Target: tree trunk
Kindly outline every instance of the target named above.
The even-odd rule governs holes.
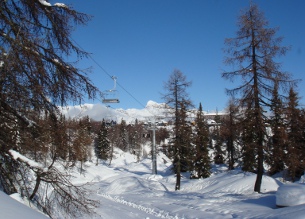
[[[180,190],[181,178],[181,168],[180,157],[178,154],[177,166],[176,181],[175,190],[177,190],[175,191]]]
[[[36,179],[36,183],[33,191],[30,197],[29,196],[29,200],[32,200],[37,192],[41,181],[41,178],[39,174],[38,174]]]

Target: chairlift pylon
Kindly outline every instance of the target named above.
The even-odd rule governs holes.
[[[108,90],[107,89],[104,93],[105,96],[109,96],[108,97],[103,99],[102,102],[105,103],[120,103],[120,101],[119,101],[117,92],[116,87],[116,83],[117,77],[115,76],[110,77],[112,78],[114,82],[114,86],[113,89]],[[109,97],[110,95],[111,97],[111,98]]]

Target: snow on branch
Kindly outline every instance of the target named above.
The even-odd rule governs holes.
[[[50,6],[48,7],[53,6],[51,4],[44,0],[39,0],[40,3],[45,6]]]
[[[67,8],[67,6],[65,4],[61,3],[55,3],[54,6],[58,7]]]
[[[40,3],[45,6],[50,7],[52,6],[51,3],[50,3],[45,0],[39,0]],[[68,7],[63,3],[55,3],[53,6],[57,7],[66,8]]]
[[[12,156],[14,160],[18,160],[18,159],[25,163],[31,167],[39,169],[43,169],[43,166],[39,163],[28,158],[23,155],[22,155],[18,152],[14,150],[10,149],[9,152]]]

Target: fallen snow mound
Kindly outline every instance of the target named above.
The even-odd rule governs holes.
[[[288,206],[293,206],[303,204],[305,204],[305,185],[293,183],[294,184],[286,184],[279,187],[276,194],[276,205],[281,207]]]

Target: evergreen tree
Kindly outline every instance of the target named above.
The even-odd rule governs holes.
[[[298,98],[297,94],[291,86],[289,93],[289,99],[286,111],[287,129],[287,153],[286,164],[288,168],[288,172],[289,176],[294,181],[301,176],[304,172],[304,149],[305,151],[303,129],[304,127],[303,120],[301,116],[301,112],[298,106]]]
[[[272,115],[270,117],[269,121],[272,132],[271,142],[269,143],[268,152],[267,162],[270,166],[269,173],[271,175],[275,174],[284,170],[285,164],[285,149],[286,151],[285,143],[287,140],[286,128],[284,118],[284,107],[278,91],[278,86],[276,82],[275,84],[273,92],[273,97],[271,103],[271,107],[270,105]]]
[[[98,131],[97,135],[95,139],[95,151],[97,159],[107,160],[109,158],[111,149],[110,147],[110,143],[108,139],[108,132],[105,121],[103,120]]]
[[[208,127],[205,121],[201,103],[200,103],[198,111],[196,117],[195,121],[195,125],[194,144],[195,146],[193,162],[193,167],[194,169],[192,173],[191,178],[206,178],[210,176],[211,161],[210,160],[208,148],[209,138],[209,132]]]
[[[211,128],[213,128],[211,132],[211,139],[213,142],[213,146],[212,144],[214,151],[214,163],[217,164],[223,164],[224,162],[224,153],[222,149],[222,139],[220,133],[220,125],[221,127],[220,119],[218,115],[218,113],[215,117],[218,119],[214,121],[217,123]]]
[[[245,140],[247,152],[243,155],[251,155],[252,151],[257,161],[255,167],[257,175],[254,191],[261,192],[262,177],[264,172],[264,148],[266,145],[266,118],[264,112],[264,108],[270,104],[274,81],[282,82],[277,85],[281,86],[289,80],[289,75],[280,71],[280,64],[275,62],[277,56],[285,54],[287,48],[280,45],[282,38],[275,37],[276,29],[268,27],[268,23],[263,14],[261,13],[256,5],[251,5],[250,8],[242,13],[238,20],[238,26],[237,37],[226,39],[225,43],[229,46],[226,51],[228,55],[225,61],[226,64],[238,66],[238,69],[222,73],[223,78],[232,80],[239,76],[242,80],[243,84],[234,89],[228,90],[228,94],[235,95],[240,94],[240,98],[241,107],[247,111],[244,123],[252,126],[246,127]],[[248,168],[252,169],[253,165]],[[244,161],[248,160],[246,157]],[[246,121],[247,119],[252,121]]]
[[[178,132],[178,137],[177,141],[179,141],[179,161],[178,160],[174,160],[174,165],[179,162],[180,163],[180,171],[183,172],[191,171],[192,169],[192,153],[193,149],[192,142],[192,129],[189,122],[187,120],[187,111],[185,107],[183,101],[179,110],[178,116],[179,115],[178,121],[179,126],[177,126]],[[175,166],[175,171],[177,174],[177,170]]]
[[[244,171],[256,173],[257,171],[257,163],[256,159],[257,151],[257,144],[260,139],[259,139],[255,129],[256,128],[256,121],[254,115],[254,111],[251,107],[247,107],[243,113],[244,113],[244,117],[242,118],[240,123],[242,131],[241,132],[241,142],[242,166],[242,170]]]
[[[128,139],[127,126],[126,121],[122,119],[120,124],[118,126],[119,131],[118,135],[119,134],[116,144],[116,146],[126,152],[128,149],[129,144]]]
[[[238,121],[239,114],[239,110],[237,105],[235,104],[233,99],[231,99],[228,106],[226,110],[227,114],[222,121],[222,124],[220,130],[221,134],[221,138],[223,139],[226,144],[226,147],[228,155],[228,162],[229,170],[233,170],[234,168],[235,160],[236,162],[238,152],[235,146],[235,144],[237,144],[239,137],[239,133],[240,133]]]

